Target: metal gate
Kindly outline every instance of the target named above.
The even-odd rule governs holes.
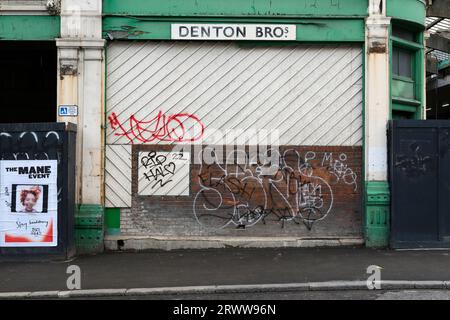
[[[450,247],[450,121],[444,120],[393,120],[390,124],[389,134],[390,142],[390,177],[392,214],[391,225],[391,247],[396,248],[425,248]]]
[[[67,260],[75,255],[74,213],[75,209],[75,165],[76,125],[69,123],[11,123],[9,124],[0,124],[0,161],[24,163],[32,168],[37,168],[39,161],[55,161],[57,169],[56,178],[56,188],[52,189],[49,185],[45,185],[48,181],[30,173],[28,181],[32,182],[31,186],[36,187],[41,190],[35,198],[40,197],[42,205],[39,210],[39,200],[36,204],[35,210],[30,213],[18,209],[20,205],[15,194],[19,194],[19,189],[28,186],[25,191],[32,189],[21,180],[8,184],[3,170],[0,179],[2,187],[1,196],[2,204],[12,208],[6,212],[3,205],[0,220],[0,261],[11,260],[17,261],[32,260]],[[44,239],[54,237],[58,239],[51,244]],[[6,237],[11,237],[8,245],[4,246],[1,242],[7,243]],[[28,172],[20,173],[20,168],[18,175],[28,176]],[[48,218],[49,213],[55,211],[55,216]],[[30,233],[20,233],[23,229],[30,230]]]

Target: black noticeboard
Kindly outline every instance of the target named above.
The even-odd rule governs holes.
[[[0,261],[11,260],[19,261],[28,260],[62,260],[67,259],[75,255],[75,235],[74,231],[75,199],[75,169],[76,125],[69,123],[25,123],[23,124],[0,124],[0,195],[0,233]],[[53,179],[51,184],[42,183],[46,179]],[[23,179],[30,179],[34,183],[25,183]],[[13,182],[16,176],[19,182]]]

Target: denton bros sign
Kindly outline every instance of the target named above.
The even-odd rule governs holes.
[[[276,41],[289,41],[296,40],[296,25],[275,25],[237,24],[171,24],[171,39],[176,40],[253,40]]]

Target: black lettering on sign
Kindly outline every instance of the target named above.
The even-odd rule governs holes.
[[[234,36],[234,29],[231,27],[228,27],[224,28],[223,32],[226,37],[231,38]]]
[[[210,28],[206,27],[201,27],[201,37],[210,37],[210,30],[211,32]]]
[[[271,28],[269,27],[265,27],[265,32],[266,34],[264,35],[271,37],[273,37]]]
[[[263,34],[262,27],[256,27],[256,37],[263,37]]]
[[[191,37],[198,37],[199,35],[198,30],[199,32],[198,27],[194,26],[193,26],[191,28]]]
[[[277,27],[273,29],[274,36],[278,38],[281,38],[284,34],[283,29],[281,27]]]
[[[246,28],[244,27],[237,27],[236,30],[237,37],[239,37],[239,36],[243,38],[247,37],[246,36]]]
[[[188,28],[184,26],[180,26],[179,31],[180,38],[181,37],[187,37],[189,33],[189,29]]]
[[[216,37],[219,37],[219,31],[224,28],[220,26],[213,26],[212,28],[216,31],[215,33]]]

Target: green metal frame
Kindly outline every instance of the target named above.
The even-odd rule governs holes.
[[[55,16],[41,15],[37,16],[29,15],[0,15],[0,40],[24,40],[33,41],[54,40],[60,37],[60,16]]]
[[[386,8],[387,16],[392,17],[396,19],[404,21],[404,22],[414,24],[420,27],[424,26],[426,14],[425,1],[423,0],[386,0]]]
[[[343,17],[363,17],[367,15],[367,0],[295,0],[229,0],[225,1],[209,0],[167,0],[163,1],[159,0],[103,0],[103,13],[109,15],[161,16],[187,16],[196,17],[200,16],[205,17],[209,16],[220,17],[226,16],[243,17],[262,16],[291,17],[309,16],[320,17],[338,16]]]
[[[110,40],[114,39],[119,40],[171,40],[171,24],[176,23],[255,23],[278,24],[295,24],[297,27],[297,41],[306,42],[364,42],[364,19],[312,19],[252,18],[198,18],[192,21],[192,18],[174,17],[169,18],[139,17],[107,17],[103,18],[103,37]]]
[[[391,77],[390,83],[391,93],[391,118],[396,118],[396,111],[400,111],[402,113],[410,114],[410,118],[417,119],[423,119],[424,115],[423,108],[425,102],[424,100],[423,87],[424,69],[423,62],[424,57],[423,32],[416,29],[410,30],[416,33],[416,40],[415,42],[402,39],[391,35],[390,38],[390,48],[396,47],[405,49],[409,51],[413,54],[412,69],[412,79],[405,78],[393,75],[392,70],[390,71]],[[410,96],[402,96],[398,93],[404,89],[410,90]],[[391,48],[390,53],[390,64],[392,67],[392,57],[393,51]]]

